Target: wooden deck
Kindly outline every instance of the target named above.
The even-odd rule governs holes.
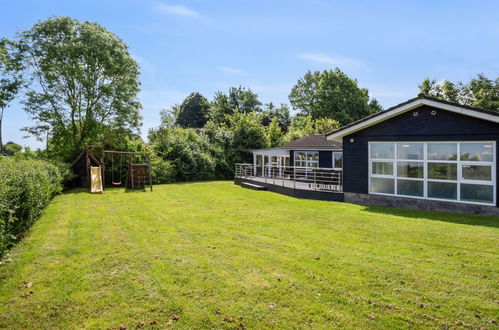
[[[269,191],[282,194],[293,197],[311,199],[331,201],[344,201],[344,196],[342,191],[329,189],[321,189],[321,184],[314,187],[314,183],[294,182],[292,180],[274,179],[267,179],[259,177],[235,177],[234,183],[243,187],[252,189],[249,184],[255,185],[262,187]],[[261,191],[265,189],[257,189]]]

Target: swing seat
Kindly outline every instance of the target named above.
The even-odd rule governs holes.
[[[120,182],[112,182],[112,185],[115,186],[120,186],[123,184]]]

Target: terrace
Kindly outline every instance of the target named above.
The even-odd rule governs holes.
[[[342,201],[343,197],[343,188],[342,171],[330,168],[291,166],[286,165],[270,164],[256,167],[252,164],[238,163],[235,167],[235,183],[245,187],[260,190],[268,190],[293,196],[300,197]]]

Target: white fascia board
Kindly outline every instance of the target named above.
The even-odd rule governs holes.
[[[421,98],[403,106],[393,109],[392,110],[364,121],[356,125],[354,125],[343,130],[331,134],[326,137],[328,140],[337,141],[341,141],[342,137],[353,133],[363,129],[370,126],[374,125],[385,120],[396,116],[402,113],[410,110],[420,106],[423,104]]]
[[[329,140],[341,142],[343,137],[393,117],[421,106],[426,105],[456,113],[458,113],[472,117],[481,119],[497,123],[499,123],[499,116],[497,116],[457,106],[426,99],[419,99],[412,102],[372,118],[347,128],[331,134],[326,137]]]
[[[282,149],[262,149],[258,150],[254,150],[252,151],[254,155],[259,155],[278,156],[286,155],[288,154],[288,150]]]
[[[489,121],[499,123],[499,116],[494,115],[465,108],[453,105],[445,104],[431,100],[423,100],[423,103],[430,106],[453,112],[458,113],[472,117]]]

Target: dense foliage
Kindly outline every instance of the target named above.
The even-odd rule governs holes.
[[[180,181],[203,180],[214,178],[215,174],[214,169],[215,168],[214,159],[210,156],[207,141],[203,139],[192,129],[185,129],[174,127],[163,127],[156,130],[151,130],[149,137],[154,146],[154,150],[159,157],[165,161],[169,161],[173,168],[169,171],[171,181]]]
[[[18,152],[21,152],[23,148],[22,147],[22,146],[11,141],[10,141],[3,145],[3,148],[0,148],[0,154],[3,153],[6,155],[11,156]]]
[[[453,83],[447,80],[440,83],[435,80],[431,80],[427,77],[419,86],[420,92],[425,95],[442,99],[453,102],[484,109],[499,112],[499,77],[496,77],[495,80],[487,78],[484,74],[479,74],[466,84],[462,82]]]
[[[46,161],[30,159],[22,155],[18,155],[14,157],[0,157],[0,257],[13,244],[20,239],[25,232],[38,217],[43,209],[48,203],[53,195],[60,192],[62,188],[63,175],[57,166]]]

